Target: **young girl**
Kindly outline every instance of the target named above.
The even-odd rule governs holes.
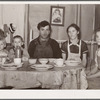
[[[95,65],[92,65],[91,67],[92,69],[91,70],[87,75],[87,76],[89,87],[87,88],[92,89],[100,89],[100,28],[98,29],[97,29],[95,33],[97,45],[98,47],[95,53]]]
[[[75,24],[70,24],[72,25],[68,26],[67,31],[69,39],[69,40],[63,43],[61,48],[63,53],[62,54],[63,59],[65,60],[68,59],[66,60],[71,60],[82,61],[83,66],[86,67],[87,61],[87,55],[88,51],[87,44],[85,42],[80,39],[80,35],[81,33],[80,32],[80,28]]]
[[[13,37],[13,48],[9,50],[9,55],[8,55],[11,60],[12,58],[12,61],[15,56],[15,50],[17,46],[20,46],[21,48],[22,59],[23,61],[27,61],[29,57],[29,55],[26,49],[24,49],[23,45],[24,43],[22,37],[18,35],[17,35]]]

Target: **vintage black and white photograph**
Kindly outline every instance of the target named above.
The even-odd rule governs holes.
[[[80,3],[76,4],[69,4],[65,3],[61,4],[56,2],[57,3],[43,4],[36,4],[27,2],[27,4],[0,4],[0,90],[37,90],[35,91],[44,90],[62,90],[100,90],[100,4],[94,4],[96,3],[88,4],[84,4]]]
[[[55,6],[51,6],[50,19],[50,23],[53,25],[58,25],[63,26],[64,24],[64,17],[65,11],[64,13],[65,9],[64,7]]]

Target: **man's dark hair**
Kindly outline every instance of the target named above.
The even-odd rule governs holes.
[[[51,32],[51,28],[50,23],[44,20],[45,21],[40,21],[42,22],[38,23],[37,27],[39,31],[41,27],[45,27],[45,26],[49,25],[49,28]]]

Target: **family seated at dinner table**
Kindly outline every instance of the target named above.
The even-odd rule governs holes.
[[[51,38],[51,33],[52,31],[51,26],[49,22],[44,20],[39,23],[38,22],[37,28],[39,32],[39,36],[35,39],[31,41],[29,45],[28,49],[27,51],[24,47],[24,43],[23,38],[19,35],[14,36],[13,39],[12,48],[9,50],[6,49],[6,42],[4,34],[4,33],[0,28],[0,57],[2,56],[6,56],[8,60],[9,60],[13,61],[15,57],[15,51],[17,46],[19,46],[21,49],[21,53],[22,61],[28,61],[28,59],[32,59],[47,58],[51,58],[58,59],[60,58],[64,60],[65,61],[79,61],[85,69],[88,62],[87,58],[89,53],[87,45],[82,39],[81,41],[81,31],[79,27],[75,24],[74,23],[68,26],[67,30],[66,31],[69,39],[62,44],[60,49],[59,43],[55,40]],[[91,67],[94,68],[87,74],[87,78],[89,79],[93,77],[93,78],[99,76],[100,76],[100,72],[98,71],[100,66],[100,47],[100,30],[99,28],[96,32],[96,39],[98,46],[98,48],[96,52],[95,61],[95,67]]]
[[[8,58],[13,61],[13,60],[15,57],[15,51],[17,46],[21,47],[21,53],[23,62],[24,61],[28,61],[29,58],[37,58],[35,59],[44,58],[63,58],[64,62],[66,60],[75,60],[81,62],[82,60],[82,64],[85,68],[86,67],[87,61],[87,57],[88,51],[87,44],[80,39],[80,34],[81,36],[80,29],[76,24],[70,24],[72,25],[68,26],[67,31],[69,39],[69,40],[63,43],[60,49],[58,42],[50,37],[51,35],[51,26],[49,22],[44,20],[39,23],[38,22],[37,28],[39,31],[39,36],[35,39],[30,42],[28,49],[28,51],[23,47],[24,43],[23,38],[21,36],[17,35],[13,37],[13,39],[12,48],[7,52],[9,52],[8,54]],[[5,44],[4,47],[6,46]]]

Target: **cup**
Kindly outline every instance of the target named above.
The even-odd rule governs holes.
[[[21,63],[21,58],[14,58],[14,61],[15,65],[20,65]]]
[[[61,67],[63,65],[64,61],[63,59],[56,59],[56,61],[55,62],[58,67]]]

